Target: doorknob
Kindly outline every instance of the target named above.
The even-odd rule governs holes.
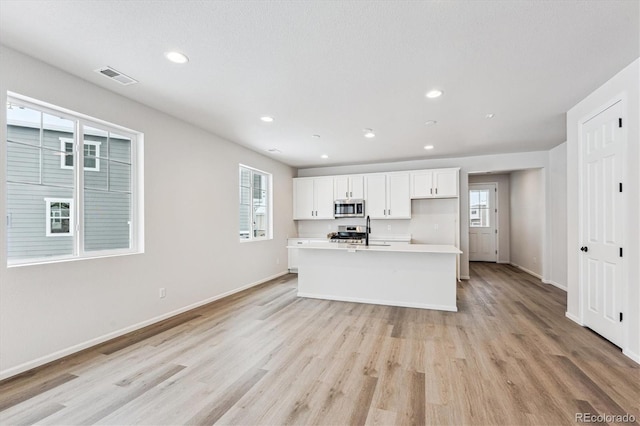
[[[584,246],[580,248],[580,250],[586,253],[587,251],[588,253],[588,247],[586,246]]]

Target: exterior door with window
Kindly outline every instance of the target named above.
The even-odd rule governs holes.
[[[497,258],[496,206],[496,184],[469,184],[469,261],[483,261],[496,262]]]

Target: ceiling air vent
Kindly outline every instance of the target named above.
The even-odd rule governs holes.
[[[104,67],[94,70],[101,74],[110,79],[114,80],[123,85],[128,85],[133,84],[138,82],[138,81],[112,68],[107,66],[108,67]]]

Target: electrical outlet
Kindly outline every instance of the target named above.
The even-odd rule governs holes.
[[[165,298],[166,294],[166,288],[160,288],[159,291],[159,297],[161,298]]]
[[[439,224],[434,224],[434,230],[439,230]]]
[[[331,230],[331,226],[329,223],[327,226],[328,231],[329,230]]]
[[[279,265],[280,264],[280,260],[278,257],[276,260],[276,264]]]
[[[537,257],[534,257],[533,260],[534,265],[538,264],[537,263]]]
[[[387,228],[388,231],[391,231],[391,225],[388,225]]]

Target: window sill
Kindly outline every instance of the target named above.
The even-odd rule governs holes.
[[[75,256],[69,256],[23,260],[7,261],[7,268],[26,267],[24,266],[42,265],[62,263],[87,260],[104,258],[126,256],[133,255],[144,254],[144,251],[128,251],[124,252],[112,252],[104,253],[88,256],[79,257]]]

